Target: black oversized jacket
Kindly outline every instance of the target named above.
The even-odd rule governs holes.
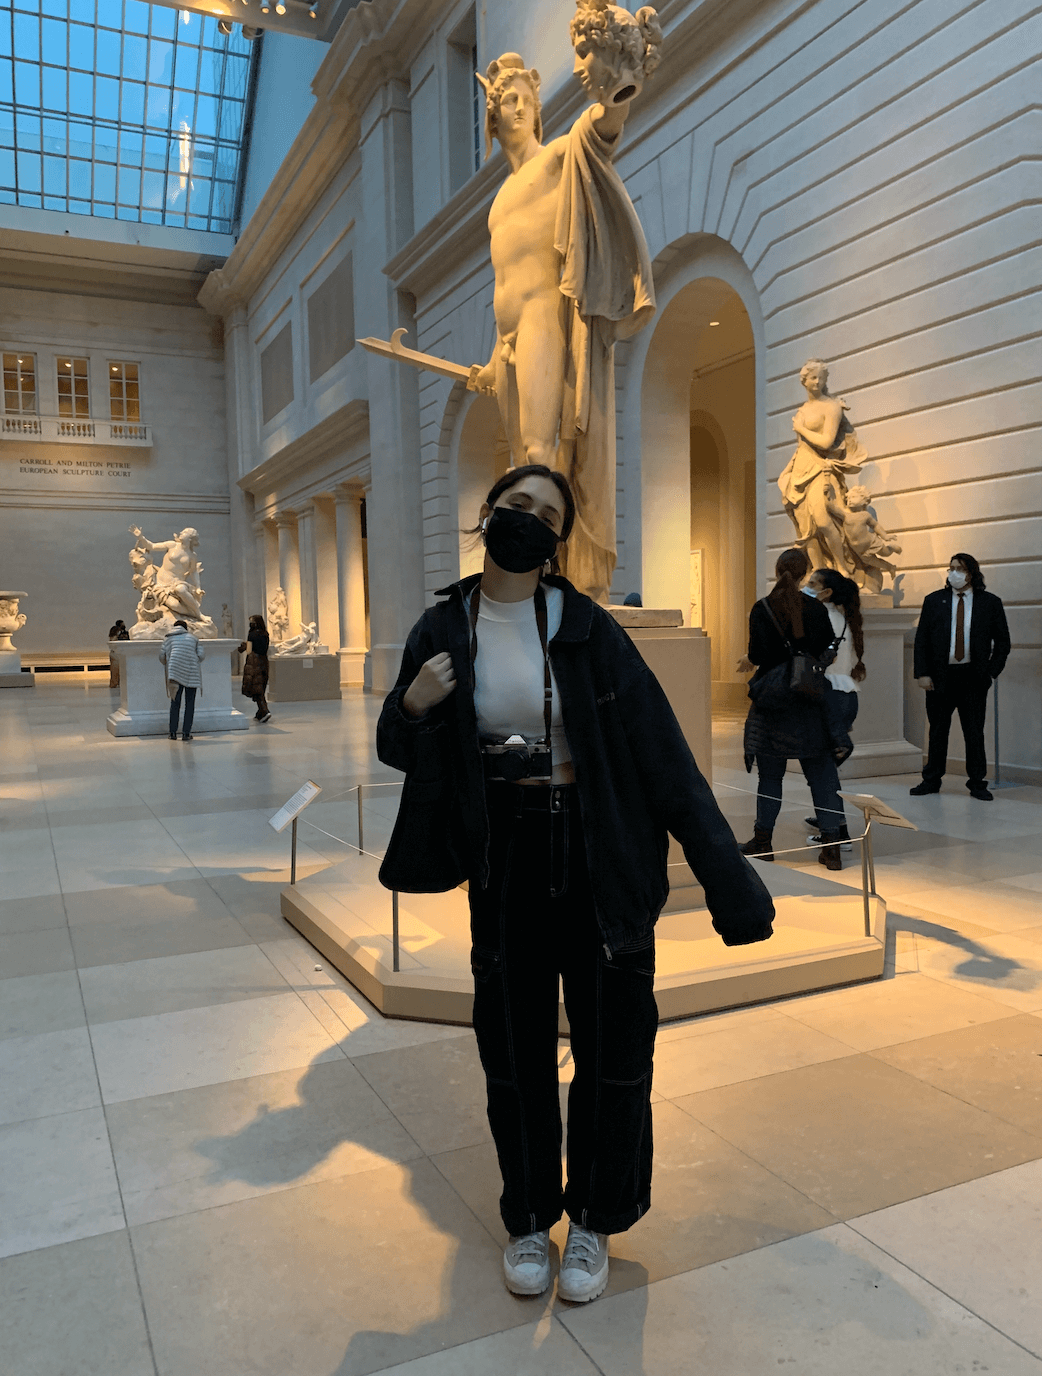
[[[952,588],[947,585],[925,597],[915,636],[914,649],[914,678],[931,677],[936,689],[943,690],[947,674],[951,640]],[[969,640],[970,666],[979,672],[983,683],[989,683],[1001,673],[1010,652],[1011,641],[1003,605],[999,597],[982,589],[974,590]]]
[[[667,832],[675,835],[704,890],[714,926],[728,945],[768,938],[775,910],[770,895],[743,855],[690,751],[662,688],[627,635],[606,612],[561,577],[544,580],[564,593],[562,622],[548,649],[560,697],[564,729],[572,757],[597,917],[605,944],[613,951],[647,938],[667,898]],[[379,759],[407,775],[399,821],[380,874],[387,887],[418,890],[429,872],[431,890],[443,890],[464,878],[483,887],[488,883],[489,828],[471,678],[466,596],[481,577],[474,575],[439,592],[449,599],[426,610],[409,635],[397,683],[386,699],[376,732]],[[444,702],[418,720],[403,714],[400,701],[424,662],[444,650],[451,654],[457,687]]]

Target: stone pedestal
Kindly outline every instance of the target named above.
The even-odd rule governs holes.
[[[922,767],[922,750],[904,737],[904,647],[906,633],[915,626],[920,611],[916,608],[893,608],[891,594],[861,598],[864,629],[866,678],[858,687],[859,713],[851,734],[855,744],[854,754],[839,770],[841,779],[919,773]]]
[[[107,730],[115,736],[167,736],[169,728],[169,704],[164,666],[158,657],[162,641],[111,642],[106,648],[118,657],[120,668],[120,706],[107,718]],[[202,642],[205,656],[201,664],[202,688],[197,694],[192,735],[249,729],[249,718],[233,706],[231,660],[240,642],[236,639],[214,639]]]
[[[627,620],[619,618],[644,659],[662,686],[695,759],[708,782],[712,783],[711,642],[701,628],[684,628],[681,624],[651,626],[627,624]],[[670,836],[668,857],[670,892],[664,912],[686,911],[704,905],[704,894],[687,865],[680,844]],[[646,617],[655,616],[653,609],[624,608],[627,613],[639,612]],[[680,613],[657,613],[662,619]]]
[[[269,680],[267,698],[274,702],[290,702],[340,699],[340,660],[338,655],[326,653],[307,656],[277,656],[269,658]]]

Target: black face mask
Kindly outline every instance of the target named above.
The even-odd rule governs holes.
[[[492,559],[499,568],[512,573],[526,573],[537,569],[553,557],[557,550],[558,536],[534,514],[505,507],[496,507],[487,521],[484,532],[486,547]]]

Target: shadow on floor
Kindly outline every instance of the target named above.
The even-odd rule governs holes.
[[[1027,968],[1018,961],[989,950],[985,945],[951,928],[923,919],[891,912],[888,917],[888,930],[912,933],[961,949],[967,953],[967,959],[955,967],[954,973],[965,979],[991,983],[1004,983],[1007,987],[1028,993],[1042,984],[1042,974]]]
[[[503,1283],[499,1267],[489,1267],[481,1237],[492,1235],[477,1212],[463,1199],[425,1154],[410,1161],[386,1161],[408,1173],[407,1195],[438,1233],[457,1240],[454,1256],[439,1279],[441,1300],[437,1317],[414,1328],[392,1330],[360,1329],[352,1334],[343,1358],[329,1376],[351,1376],[383,1369],[487,1335],[487,1328],[467,1323],[466,1314],[476,1308],[488,1312],[487,1296],[479,1296],[476,1287],[500,1287]],[[297,1086],[298,1103],[274,1110],[262,1105],[250,1123],[232,1136],[207,1138],[195,1144],[195,1151],[212,1162],[212,1181],[236,1180],[258,1186],[286,1186],[305,1178],[341,1145],[354,1140],[371,1151],[364,1124],[355,1125],[322,1111],[324,1069],[328,1070],[328,1062],[314,1061]],[[583,1307],[563,1304],[550,1289],[541,1296],[514,1299],[514,1315],[493,1331],[504,1331],[543,1319],[554,1309],[560,1318]],[[641,1263],[619,1257],[613,1263],[612,1292],[637,1291],[646,1296],[649,1274]],[[639,1324],[630,1311],[624,1345],[632,1360],[625,1370],[642,1376],[643,1320],[647,1300],[631,1301],[641,1312]],[[399,1234],[398,1246],[422,1245],[423,1238]],[[551,1243],[551,1257],[555,1277],[560,1265],[559,1248]],[[415,1257],[403,1268],[403,1284],[415,1273]],[[544,1324],[533,1337],[533,1350],[546,1339]],[[489,1197],[485,1213],[495,1214],[498,1201]],[[306,1133],[300,1130],[302,1117],[309,1124]],[[386,1283],[395,1284],[391,1270]]]

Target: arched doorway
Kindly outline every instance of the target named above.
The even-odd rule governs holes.
[[[656,320],[643,364],[641,400],[641,491],[640,540],[644,605],[683,608],[687,625],[700,625],[712,639],[713,707],[734,708],[745,702],[745,682],[734,669],[745,648],[748,609],[756,595],[756,416],[757,412],[754,332],[748,312],[736,288],[720,277],[695,276],[672,294]]]

